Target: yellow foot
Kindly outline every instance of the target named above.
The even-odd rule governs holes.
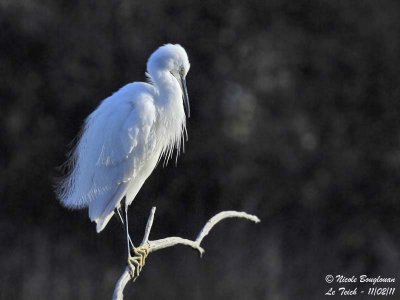
[[[145,260],[147,257],[149,253],[149,247],[147,244],[143,245],[133,249],[131,255],[128,256],[128,266],[130,269],[130,275],[133,281],[134,281],[138,278],[140,273],[142,269],[145,264]]]

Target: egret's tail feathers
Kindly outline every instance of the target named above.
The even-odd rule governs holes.
[[[100,233],[106,226],[114,214],[114,210],[113,212],[109,214],[105,217],[104,217],[94,220],[95,221],[97,225],[96,224],[96,229],[97,233]]]
[[[96,229],[98,233],[102,231],[108,223],[111,218],[114,214],[114,209],[118,206],[120,202],[123,198],[126,192],[126,183],[124,183],[119,185],[116,189],[103,194],[89,204],[89,218],[93,221],[97,223]]]

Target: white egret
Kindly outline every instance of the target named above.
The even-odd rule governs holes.
[[[160,159],[164,157],[167,162],[176,148],[178,156],[186,134],[186,116],[190,117],[190,110],[185,79],[190,67],[186,51],[179,45],[167,44],[157,49],[150,57],[147,63],[147,71],[148,83],[142,82],[135,82],[126,85],[102,102],[96,110],[89,115],[84,124],[80,138],[69,159],[70,166],[70,172],[60,183],[58,189],[58,196],[63,205],[70,208],[88,208],[90,219],[97,224],[97,232],[101,232],[105,227],[113,215],[123,207],[125,211],[125,221],[121,220],[125,223],[129,255],[130,244],[134,248],[129,236],[127,210],[147,178],[152,172]]]

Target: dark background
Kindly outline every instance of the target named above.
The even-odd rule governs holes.
[[[69,146],[85,118],[103,99],[128,82],[143,81],[147,57],[164,42],[180,43],[188,52],[192,67],[188,76],[188,87],[192,110],[188,125],[189,140],[177,166],[158,167],[142,189],[130,210],[132,237],[140,243],[150,207],[158,206],[151,239],[175,235],[192,238],[211,216],[222,210],[242,210],[259,215],[263,222],[257,225],[239,220],[228,220],[218,225],[205,240],[206,255],[201,259],[186,247],[175,247],[153,254],[137,282],[127,286],[125,299],[321,299],[330,286],[324,280],[326,274],[363,275],[400,278],[400,185],[400,2],[396,1],[183,1],[2,1],[0,5],[0,202],[0,299],[110,299],[115,283],[126,264],[124,235],[118,220],[114,217],[103,233],[97,234],[85,211],[68,211],[57,202],[53,190],[56,177],[63,174],[58,167],[65,161]],[[397,294],[390,299],[399,299],[400,289],[396,282]]]

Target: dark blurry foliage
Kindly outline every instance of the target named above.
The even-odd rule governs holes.
[[[192,66],[187,80],[193,113],[188,125],[189,141],[176,167],[158,168],[146,183],[130,210],[132,235],[136,242],[140,241],[150,207],[158,206],[152,239],[173,235],[193,237],[208,218],[220,210],[233,209],[256,213],[263,221],[257,226],[241,221],[225,221],[205,241],[206,255],[201,261],[194,253],[181,247],[151,255],[139,280],[128,288],[126,298],[146,299],[322,299],[327,287],[324,278],[326,274],[399,276],[400,264],[400,184],[400,4],[396,1],[153,1],[4,1],[0,3],[0,146],[0,239],[0,299],[110,299],[114,284],[125,265],[124,235],[118,220],[113,220],[102,234],[97,235],[85,211],[70,211],[61,207],[55,198],[53,188],[71,144],[85,118],[103,99],[127,82],[144,80],[145,64],[150,53],[165,42],[180,43],[187,49]]]

